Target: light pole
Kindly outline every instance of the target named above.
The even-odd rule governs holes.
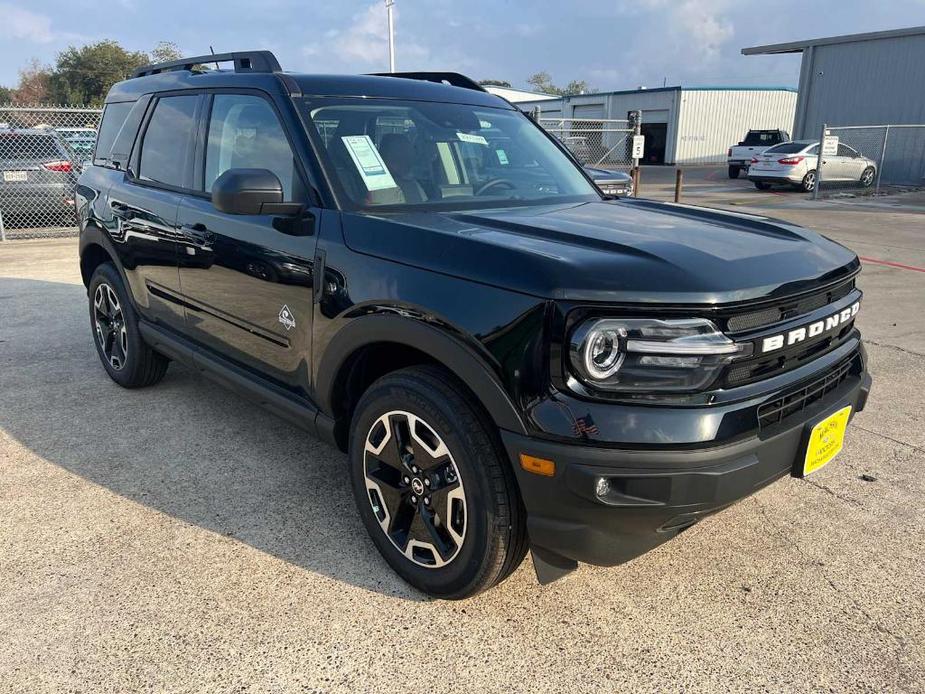
[[[394,37],[393,7],[395,0],[385,0],[388,18],[389,50],[389,60],[390,72],[395,73]]]

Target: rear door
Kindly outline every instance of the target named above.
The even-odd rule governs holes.
[[[307,387],[307,357],[309,353],[313,304],[313,259],[321,210],[311,207],[304,174],[274,102],[259,93],[217,93],[211,96],[203,121],[197,165],[197,194],[185,198],[180,207],[178,221],[184,238],[180,258],[180,277],[187,308],[187,332],[201,345],[285,386]],[[270,169],[282,182],[286,202],[305,203],[305,213],[295,217],[268,215],[233,215],[220,212],[211,203],[211,187],[217,177],[231,168]]]
[[[180,237],[177,228],[177,211],[182,194],[192,187],[192,157],[197,116],[203,96],[187,93],[161,96],[155,100],[149,109],[124,180],[113,185],[109,192],[109,204],[114,220],[113,240],[118,244],[126,275],[139,310],[146,319],[182,331],[185,317],[181,301],[177,258]]]

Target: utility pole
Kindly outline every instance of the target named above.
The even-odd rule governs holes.
[[[395,0],[385,0],[387,10],[388,22],[388,31],[389,39],[388,43],[389,47],[389,71],[395,73],[394,33],[393,8]]]

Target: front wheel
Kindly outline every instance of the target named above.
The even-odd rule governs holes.
[[[860,182],[863,187],[868,188],[872,186],[874,182],[876,173],[874,167],[867,167],[863,172],[860,179]]]
[[[504,580],[521,562],[526,552],[525,512],[508,461],[489,420],[449,373],[430,366],[403,369],[377,380],[361,398],[351,424],[349,455],[352,484],[360,515],[376,547],[391,567],[411,585],[435,597],[457,599],[471,596]]]

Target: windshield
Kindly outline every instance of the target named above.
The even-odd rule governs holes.
[[[434,207],[441,209],[458,209],[496,204],[539,204],[600,199],[599,194],[570,159],[519,111],[458,104],[391,100],[325,99],[301,100],[304,115],[315,140],[326,172],[343,206],[353,209],[398,209]]]

